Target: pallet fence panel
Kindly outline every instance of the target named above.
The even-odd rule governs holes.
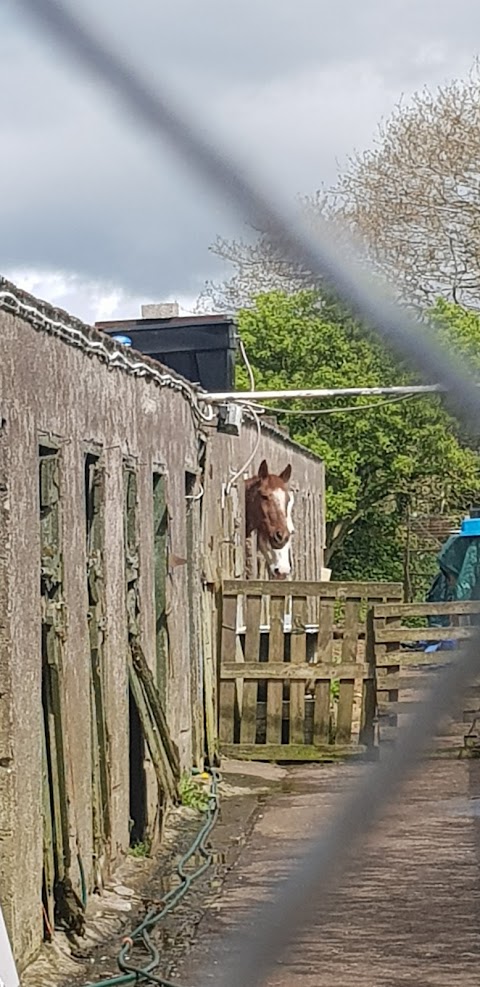
[[[347,754],[360,753],[373,744],[374,694],[374,668],[371,653],[367,655],[366,628],[368,611],[373,600],[400,604],[402,593],[401,584],[228,579],[224,582],[220,650],[220,684],[219,735],[221,752],[239,757],[269,760],[330,760]],[[331,687],[334,682],[339,682],[338,716],[335,730],[336,700]]]
[[[480,601],[453,601],[448,603],[392,604],[377,604],[373,610],[373,643],[376,674],[377,715],[379,726],[379,745],[394,742],[399,722],[412,713],[420,700],[432,674],[449,662],[455,661],[455,648],[472,635],[474,628],[467,622],[480,613]],[[437,750],[458,751],[465,743],[466,734],[470,734],[474,743],[473,726],[480,715],[480,697],[478,684],[468,690],[467,698],[461,702],[456,719],[440,726],[436,744]],[[436,616],[449,616],[450,626],[437,627],[425,626],[425,619]],[[425,649],[449,641],[448,649],[430,651]]]
[[[291,660],[294,665],[306,665],[307,646],[306,637],[307,597],[294,595],[292,602]],[[298,681],[292,680],[290,687],[290,697],[289,712],[290,730],[289,741],[293,744],[305,744],[305,700],[307,677]]]

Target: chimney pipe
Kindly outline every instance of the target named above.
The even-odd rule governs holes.
[[[163,303],[145,304],[141,306],[141,313],[142,319],[164,319],[179,318],[179,304],[176,302],[167,302]]]

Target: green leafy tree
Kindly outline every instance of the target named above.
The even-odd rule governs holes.
[[[363,576],[398,578],[399,554],[402,538],[401,527],[407,511],[415,508],[427,489],[431,510],[463,511],[480,492],[479,460],[475,451],[467,445],[456,421],[450,416],[436,396],[387,401],[380,398],[332,399],[327,408],[324,401],[315,415],[307,415],[305,402],[290,402],[287,410],[300,412],[295,416],[279,411],[279,420],[288,426],[292,436],[323,458],[326,466],[327,490],[327,560],[338,574],[354,576],[361,556]],[[412,374],[386,351],[383,346],[336,304],[322,299],[314,291],[302,291],[291,295],[275,292],[258,296],[253,307],[239,312],[239,330],[254,370],[257,389],[369,386],[385,386],[412,382]],[[436,307],[434,315],[439,335],[480,360],[480,317],[443,302]],[[249,387],[245,368],[238,367],[238,387]]]

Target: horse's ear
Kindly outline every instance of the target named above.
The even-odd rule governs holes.
[[[280,478],[286,483],[290,482],[289,481],[291,476],[292,470],[291,464],[288,464],[286,468],[284,469],[280,475]]]
[[[262,480],[266,479],[268,476],[268,466],[266,460],[263,460],[259,466],[258,475]]]

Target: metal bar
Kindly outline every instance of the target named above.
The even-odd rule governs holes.
[[[349,396],[413,395],[419,394],[442,393],[446,391],[446,387],[440,384],[431,385],[414,385],[379,387],[322,388],[312,389],[268,390],[241,391],[231,392],[210,392],[202,393],[202,400],[208,403],[215,403],[225,401],[238,402],[274,400],[281,399],[316,399]]]

